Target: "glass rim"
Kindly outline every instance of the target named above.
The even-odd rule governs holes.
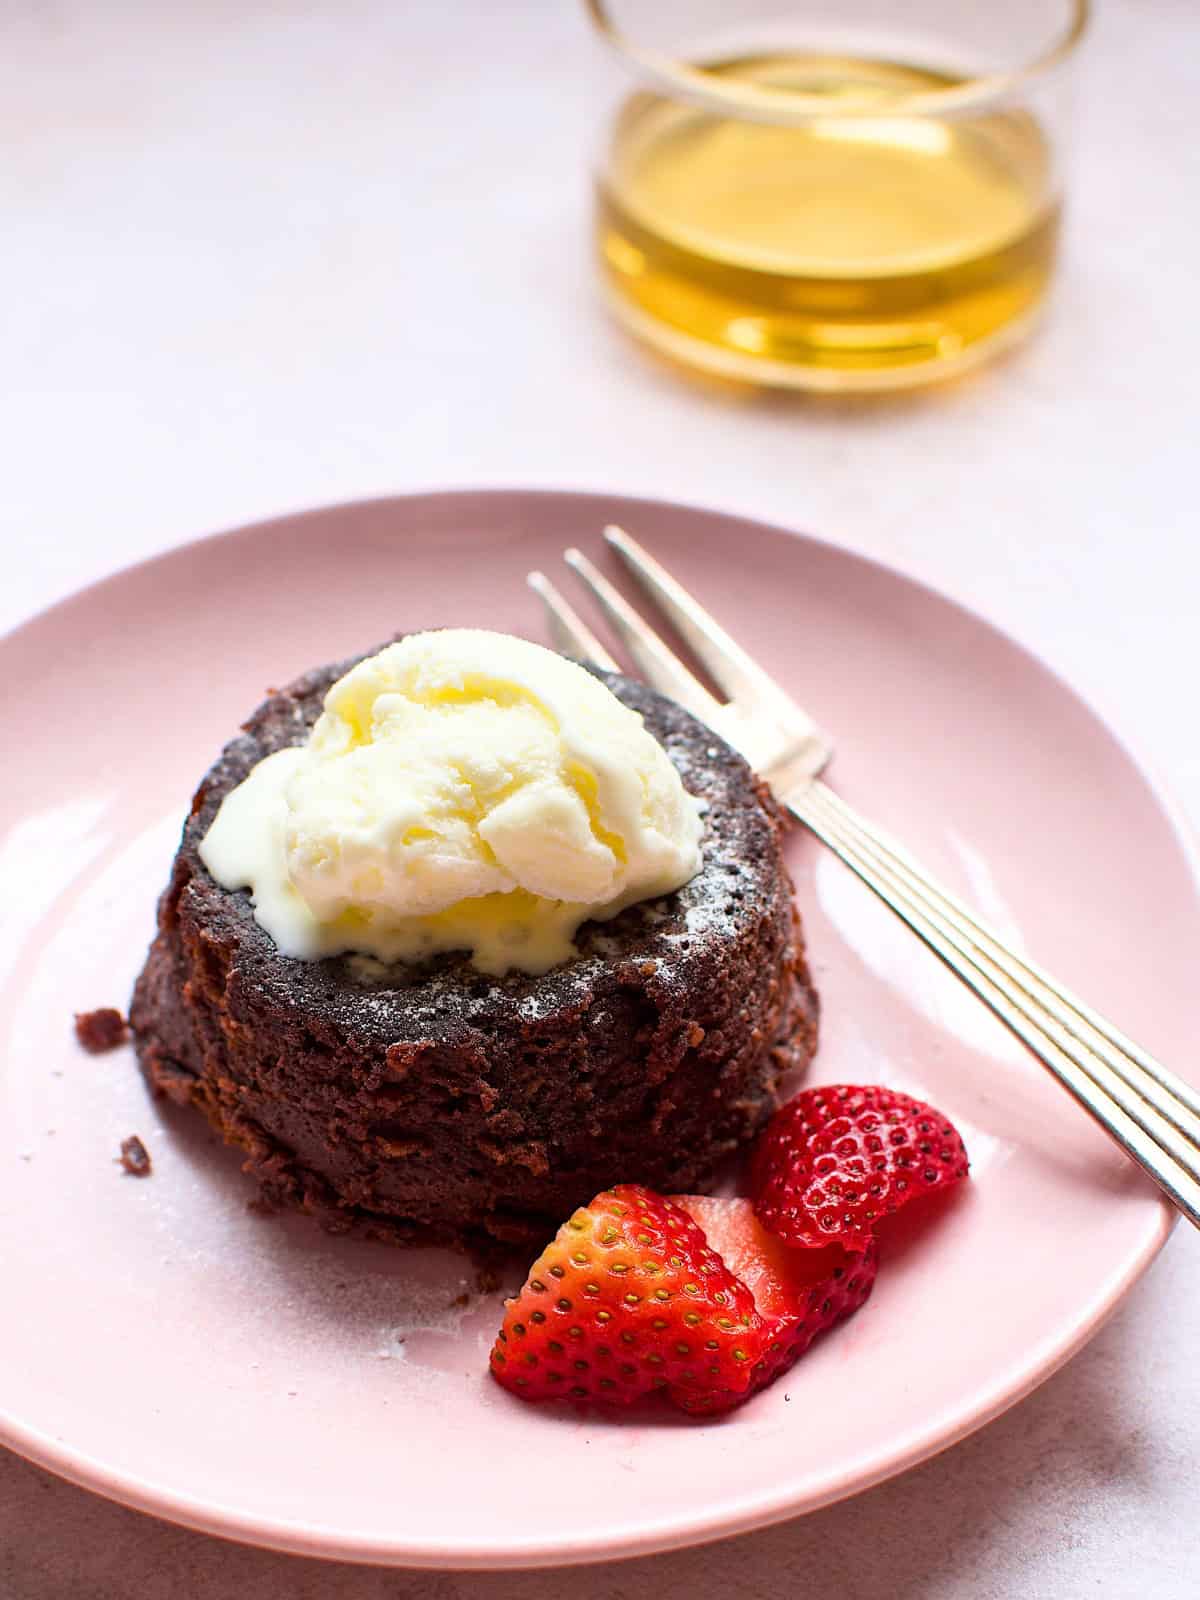
[[[834,104],[827,96],[731,79],[713,70],[641,47],[618,28],[610,13],[610,0],[582,0],[591,22],[601,37],[658,89],[697,105],[750,120],[785,124],[848,116],[953,114],[975,109],[1000,99],[1064,63],[1074,52],[1087,30],[1092,0],[1068,0],[1069,14],[1065,27],[1040,52],[1020,66],[1000,72],[978,74],[938,89],[918,90],[888,98],[885,106],[872,94],[840,96]]]

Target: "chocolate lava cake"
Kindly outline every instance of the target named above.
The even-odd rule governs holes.
[[[641,1182],[664,1192],[705,1190],[725,1158],[752,1139],[775,1107],[782,1075],[806,1064],[815,1049],[817,1008],[781,848],[782,817],[743,759],[673,702],[622,676],[597,674],[663,744],[688,791],[706,801],[703,867],[683,888],[579,929],[577,958],[542,975],[483,976],[464,956],[441,956],[416,969],[348,955],[310,962],[284,957],[254,918],[249,893],[220,888],[199,859],[198,848],[223,799],[264,756],[305,740],[329,688],[354,662],[314,670],[264,702],[206,775],[194,798],[129,1015],[141,1067],[153,1090],[200,1111],[227,1141],[243,1148],[263,1206],[304,1209],[327,1227],[401,1244],[448,1244],[480,1254],[541,1243],[574,1207],[616,1182]]]

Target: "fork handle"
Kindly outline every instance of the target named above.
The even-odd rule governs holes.
[[[1042,970],[1010,949],[996,932],[928,874],[894,841],[859,815],[824,784],[813,779],[780,796],[787,809],[829,847],[983,1001],[1196,1226],[1200,1227],[1200,1095]]]

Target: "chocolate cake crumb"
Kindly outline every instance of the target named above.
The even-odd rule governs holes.
[[[151,1159],[141,1139],[134,1135],[122,1140],[120,1148],[120,1163],[125,1173],[138,1177],[150,1176],[152,1169]]]
[[[129,1030],[125,1017],[117,1008],[103,1007],[75,1014],[74,1023],[76,1036],[82,1047],[90,1053],[97,1054],[111,1050],[126,1042]]]

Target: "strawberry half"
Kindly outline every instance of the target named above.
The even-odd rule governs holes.
[[[523,1399],[575,1398],[626,1406],[659,1388],[684,1409],[723,1410],[743,1397],[767,1346],[751,1292],[726,1266],[687,1211],[674,1202],[638,1185],[623,1185],[598,1195],[569,1219],[534,1264],[522,1291],[506,1304],[506,1316],[491,1354],[491,1372],[502,1385]]]
[[[837,1243],[849,1250],[865,1250],[879,1220],[918,1196],[949,1187],[967,1176],[969,1163],[963,1141],[951,1123],[933,1107],[884,1086],[831,1085],[804,1091],[775,1114],[756,1148],[751,1167],[751,1190],[758,1219],[790,1246],[814,1248]]]
[[[857,1311],[870,1295],[877,1272],[877,1249],[872,1239],[864,1253],[852,1253],[837,1245],[805,1250],[794,1250],[760,1223],[749,1200],[677,1195],[676,1202],[691,1215],[728,1268],[750,1290],[763,1325],[765,1347],[753,1370],[747,1396],[766,1386],[791,1367],[814,1339]],[[686,1409],[696,1412],[705,1408],[699,1394]]]

